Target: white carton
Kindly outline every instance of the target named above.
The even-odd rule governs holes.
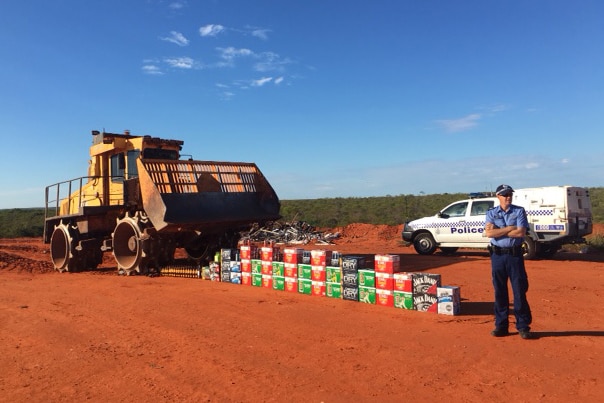
[[[460,287],[456,286],[443,286],[441,287],[437,287],[438,307],[438,314],[451,315],[457,315],[460,313],[461,303],[460,291]]]

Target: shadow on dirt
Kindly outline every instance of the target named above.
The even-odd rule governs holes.
[[[558,331],[536,332],[532,332],[535,338],[558,337],[584,336],[593,337],[600,337],[604,336],[604,331]]]
[[[461,301],[460,316],[488,315],[494,315],[494,302],[475,302]]]

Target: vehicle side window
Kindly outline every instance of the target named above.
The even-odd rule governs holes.
[[[479,201],[473,203],[471,211],[471,215],[474,216],[481,215],[485,215],[488,209],[492,208],[495,202],[491,201]]]
[[[443,209],[442,214],[447,216],[450,217],[460,217],[465,216],[468,204],[468,202],[461,202],[450,206],[444,210]]]

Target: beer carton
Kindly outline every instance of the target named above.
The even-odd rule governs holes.
[[[457,286],[443,286],[437,288],[438,308],[438,313],[446,315],[458,315],[460,312],[461,305],[460,288]]]
[[[326,283],[323,281],[315,281],[311,280],[311,285],[312,289],[311,291],[311,295],[316,296],[325,296],[326,290]]]
[[[233,284],[241,284],[242,282],[242,273],[240,272],[231,272],[230,275],[230,282]]]
[[[358,270],[358,284],[359,286],[370,287],[375,287],[376,281],[376,275],[375,271],[367,269],[362,269]]]
[[[273,275],[272,278],[272,288],[275,290],[279,290],[283,291],[285,288],[285,277],[281,276],[277,276]]]
[[[298,292],[302,294],[312,295],[312,280],[310,279],[302,278],[298,278]]]
[[[272,261],[262,260],[261,263],[261,274],[266,275],[272,275]]]
[[[250,272],[242,272],[241,275],[241,284],[244,285],[251,285],[252,283],[252,273]]]
[[[298,284],[297,277],[284,277],[284,290],[290,292],[298,292]]]
[[[332,266],[326,266],[326,281],[334,283],[341,283],[342,279],[342,272],[340,267]]]
[[[312,266],[309,264],[298,264],[298,278],[311,280],[312,278]]]
[[[273,280],[272,275],[268,274],[262,274],[262,287],[267,288],[272,288],[273,282]]]
[[[332,298],[341,298],[342,296],[342,285],[338,282],[332,282],[328,281],[327,283],[326,281],[326,296]]]
[[[280,252],[278,247],[270,246],[264,246],[260,248],[260,259],[266,261],[278,261]]]
[[[287,277],[297,277],[298,275],[298,265],[295,263],[284,263],[284,276]]]
[[[257,246],[253,245],[242,245],[239,247],[240,257],[241,260],[245,259],[250,260],[258,257],[258,255]]]
[[[405,272],[393,273],[394,287],[394,291],[400,291],[409,293],[413,293],[413,279],[414,273]]]
[[[397,308],[412,310],[414,309],[413,294],[410,292],[406,292],[395,290],[393,293],[393,306]]]
[[[236,260],[238,250],[236,249],[221,249],[221,261],[223,262],[227,262],[232,260]]]
[[[241,272],[241,265],[240,261],[230,261],[229,266],[229,270],[232,272]]]
[[[362,256],[345,255],[341,257],[342,264],[341,262],[342,271],[343,273],[348,272],[358,272],[358,270],[366,268],[366,258]]]
[[[399,272],[400,272],[400,255],[384,254],[379,254],[375,256],[374,261],[375,271],[378,272],[393,274]]]
[[[325,282],[326,280],[326,270],[325,266],[320,266],[312,265],[311,268],[311,279],[314,281],[320,281]]]
[[[311,265],[316,266],[321,266],[325,267],[327,264],[327,262],[331,263],[331,259],[332,253],[331,251],[321,250],[312,250],[311,253]]]
[[[271,267],[272,265],[272,275],[275,276],[284,276],[284,263],[282,262],[277,262],[273,261]]]
[[[393,292],[392,290],[380,289],[376,288],[376,305],[386,306],[391,307],[394,305]]]
[[[254,273],[258,274],[262,274],[262,261],[259,259],[251,259],[251,272]]]
[[[347,286],[343,284],[342,285],[342,299],[346,300],[355,301],[359,301],[359,290],[358,286]]]
[[[260,273],[253,273],[252,271],[252,286],[260,287],[263,285],[262,278],[263,275]]]
[[[372,287],[359,286],[359,302],[371,304],[375,304],[376,302],[376,288]]]
[[[294,264],[302,263],[302,259],[303,251],[305,251],[301,248],[284,248],[283,251],[283,262],[287,263]]]
[[[357,271],[350,271],[348,272],[343,272],[342,275],[342,285],[347,287],[358,288],[359,284],[359,272]]]
[[[243,258],[242,257],[240,265],[242,273],[243,272],[247,272],[251,273],[252,272],[251,259]]]
[[[384,272],[376,272],[375,275],[376,276],[375,285],[376,288],[386,290],[393,291],[394,289],[394,275],[390,273]]]

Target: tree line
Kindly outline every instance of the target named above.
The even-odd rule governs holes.
[[[282,220],[287,222],[302,221],[316,227],[329,228],[344,226],[353,223],[360,223],[397,225],[414,219],[433,215],[450,203],[469,197],[464,193],[445,193],[426,195],[400,195],[396,196],[332,198],[290,200],[281,200],[281,210]],[[44,208],[29,208],[27,209],[8,209],[0,210],[0,238],[31,237],[39,237],[43,236],[44,220]],[[599,223],[604,223],[604,187],[589,188],[594,222]]]

